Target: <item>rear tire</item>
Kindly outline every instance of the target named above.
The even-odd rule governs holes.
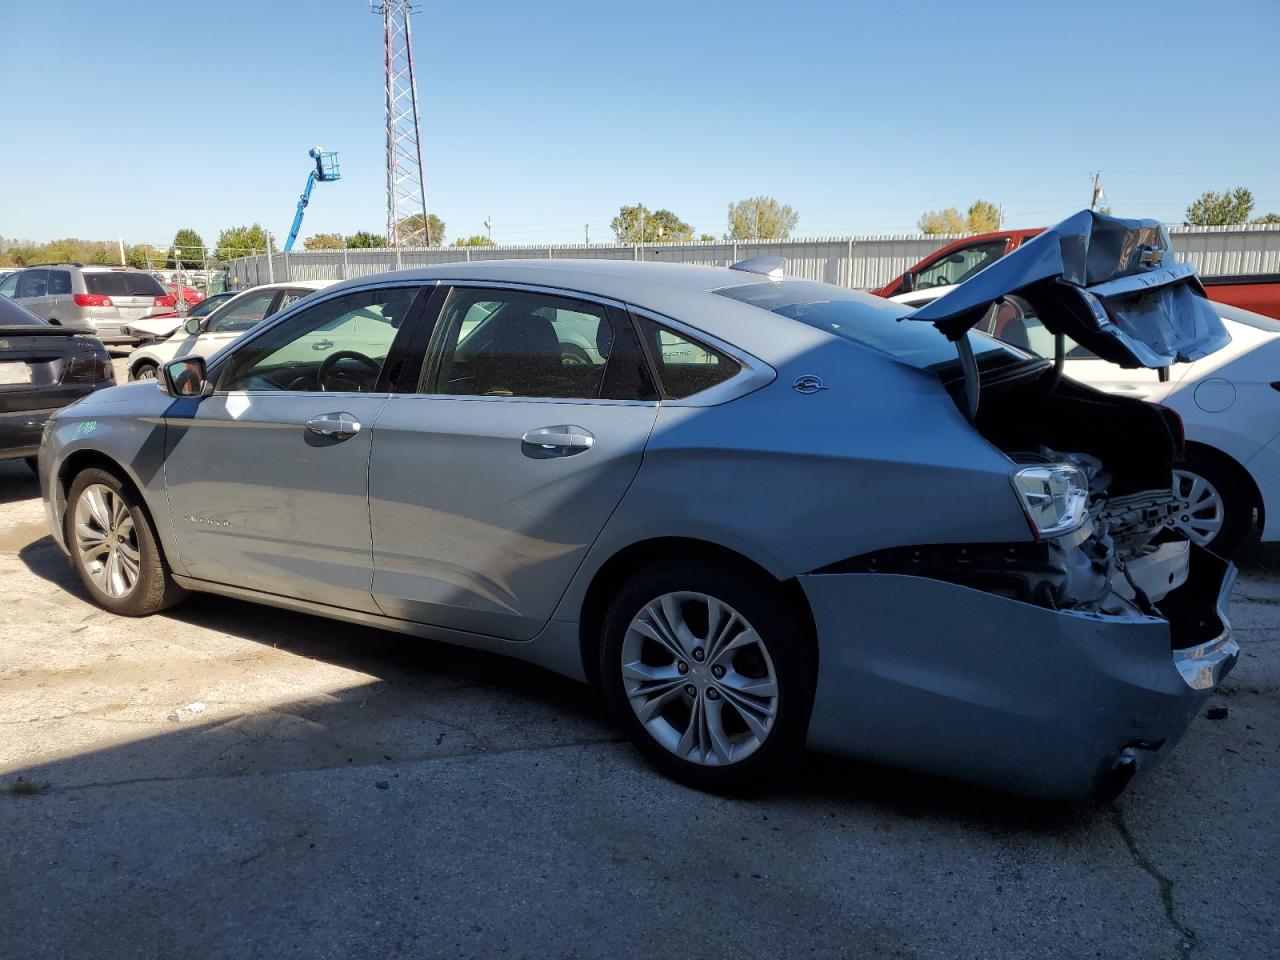
[[[652,562],[624,585],[607,612],[600,654],[600,676],[607,702],[637,749],[664,774],[696,788],[716,792],[757,791],[775,786],[783,769],[802,752],[816,681],[816,662],[808,619],[795,611],[776,582],[748,567],[683,560]]]
[[[108,471],[98,468],[89,468],[76,475],[68,493],[64,524],[64,533],[74,566],[94,601],[111,612],[125,616],[145,616],[173,605],[185,597],[186,592],[174,582],[148,514],[133,488]]]
[[[1183,510],[1174,520],[1174,527],[1195,542],[1221,557],[1230,559],[1252,530],[1255,503],[1252,492],[1234,464],[1215,451],[1195,446],[1188,446],[1185,461],[1174,469],[1175,491],[1183,500]]]

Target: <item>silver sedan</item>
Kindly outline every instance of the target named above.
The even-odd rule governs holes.
[[[1183,443],[1176,415],[1148,403],[1099,393],[1060,377],[1060,367],[969,330],[1008,296],[1030,299],[1046,325],[1116,362],[1156,366],[1219,348],[1222,332],[1193,275],[1173,263],[1159,225],[1081,213],[914,315],[907,307],[829,285],[782,277],[777,262],[748,261],[732,269],[588,260],[473,262],[393,273],[334,285],[288,308],[212,357],[170,361],[158,381],[106,389],[54,416],[40,454],[41,482],[53,530],[96,602],[121,615],[151,614],[201,590],[508,654],[601,686],[636,746],[665,772],[704,789],[766,785],[805,746],[1037,795],[1112,795],[1173,744],[1238,654],[1224,614],[1233,568],[1176,533],[1171,473]]]

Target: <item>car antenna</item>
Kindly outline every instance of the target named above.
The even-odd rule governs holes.
[[[777,279],[782,277],[786,262],[785,256],[757,256],[740,261],[731,265],[729,269],[758,274]]]

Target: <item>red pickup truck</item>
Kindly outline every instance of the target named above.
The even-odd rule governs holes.
[[[960,283],[1040,233],[1044,227],[988,233],[962,238],[944,246],[919,262],[909,270],[881,288],[871,291],[878,296],[887,297],[937,286],[946,286]],[[1280,320],[1280,274],[1204,276],[1199,277],[1210,299],[1239,307]]]

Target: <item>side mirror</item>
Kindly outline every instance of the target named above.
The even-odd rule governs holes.
[[[907,293],[915,291],[915,274],[909,271],[902,276],[899,293]]]
[[[186,333],[193,336],[198,335],[201,331],[201,322],[200,318],[194,317],[189,317],[185,320],[184,327]]]
[[[212,391],[212,385],[208,383],[206,364],[203,358],[194,356],[177,359],[162,366],[162,381],[169,395],[175,397],[199,397],[209,395]]]

